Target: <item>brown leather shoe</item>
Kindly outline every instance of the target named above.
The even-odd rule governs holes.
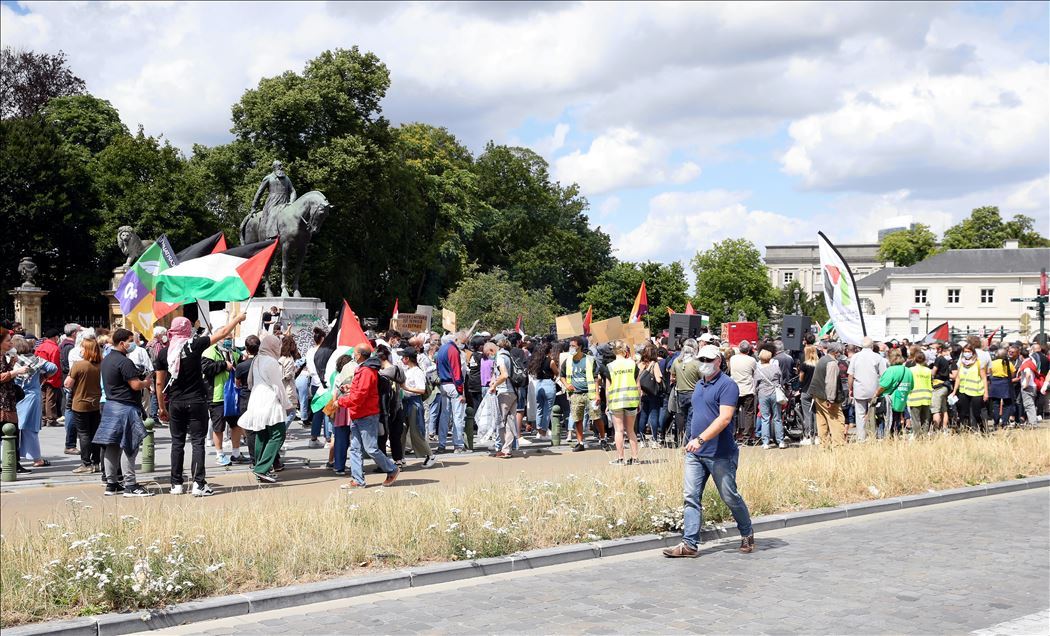
[[[753,534],[742,538],[739,550],[742,553],[749,553],[753,552],[755,543]]]
[[[401,469],[394,469],[396,470],[388,474],[387,478],[384,481],[382,485],[387,486],[391,485],[398,477]]]
[[[683,542],[672,548],[667,548],[663,550],[663,556],[670,558],[696,558],[699,554],[698,550],[691,548]]]

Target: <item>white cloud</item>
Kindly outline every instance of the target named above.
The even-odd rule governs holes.
[[[991,75],[967,76],[924,76],[851,94],[844,105],[833,112],[805,117],[789,126],[793,143],[782,159],[785,172],[801,177],[806,187],[823,190],[855,190],[873,192],[904,188],[927,197],[976,191],[1003,184],[1029,180],[1050,168],[1050,131],[1046,65],[1030,63]]]
[[[554,160],[556,178],[563,182],[578,182],[586,195],[600,194],[619,189],[654,185],[666,183],[685,183],[698,177],[702,169],[691,161],[673,167],[669,165],[670,146],[657,139],[645,136],[628,127],[611,129],[594,139],[586,152],[578,150]]]
[[[769,211],[749,209],[745,203],[750,193],[719,190],[687,192],[666,192],[651,198],[646,218],[632,229],[612,237],[617,258],[631,261],[688,262],[697,252],[708,248],[716,242],[729,238],[744,237],[761,247],[768,244],[787,243],[814,238],[816,229],[805,221]]]
[[[609,196],[596,207],[596,212],[597,220],[601,221],[606,219],[615,212],[620,209],[622,203],[620,198],[616,196]]]
[[[530,147],[538,153],[549,157],[564,146],[566,138],[571,128],[569,124],[563,123],[558,123],[550,135],[532,143]]]

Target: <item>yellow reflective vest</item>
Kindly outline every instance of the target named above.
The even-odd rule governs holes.
[[[911,368],[913,380],[913,387],[908,395],[907,406],[912,407],[930,406],[932,403],[932,370],[924,365],[917,364]]]
[[[640,391],[638,387],[636,375],[637,368],[635,362],[629,358],[618,358],[607,365],[610,379],[610,386],[607,392],[608,408],[612,410],[634,409],[639,407],[640,399]]]
[[[979,360],[968,367],[960,363],[958,366],[959,388],[959,392],[965,395],[972,396],[983,396],[985,389],[985,382],[981,375],[981,365]]]
[[[593,401],[598,400],[598,388],[594,376],[595,359],[589,355],[586,355],[581,359],[585,365],[587,388],[588,398]],[[567,357],[562,366],[562,379],[566,386],[572,385],[573,366],[574,362],[572,357]]]

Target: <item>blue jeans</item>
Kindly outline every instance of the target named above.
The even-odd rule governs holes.
[[[65,449],[76,449],[78,441],[77,432],[73,421],[72,402],[72,392],[67,389],[63,389],[64,405],[65,409],[64,414],[65,442]]]
[[[771,434],[770,427],[770,419],[775,427],[775,433],[776,441],[780,442],[784,440],[784,432],[780,406],[776,399],[776,393],[763,396],[759,396],[759,405],[761,413],[761,430],[760,435],[764,444],[769,442]]]
[[[442,402],[439,420],[438,443],[440,447],[446,447],[449,424],[449,418],[452,417],[453,444],[455,448],[464,448],[464,435],[466,408],[466,402],[460,399],[462,395],[458,392],[454,384],[444,382],[440,387]]]
[[[698,547],[700,540],[700,531],[703,521],[701,504],[703,492],[709,476],[713,478],[716,489],[735,519],[741,536],[748,536],[752,534],[752,525],[747,506],[738,491],[736,483],[737,457],[723,458],[698,457],[692,453],[685,453],[684,488],[683,542],[693,549]]]
[[[159,404],[157,396],[155,392],[151,392],[149,409],[148,412],[148,416],[156,421],[158,414],[159,408]]]
[[[550,379],[537,380],[536,387],[537,421],[537,429],[544,435],[550,428],[551,416],[557,390],[554,381]]]
[[[347,457],[350,446],[351,434],[351,426],[340,426],[338,427],[333,427],[333,436],[334,450],[333,463],[335,471],[345,471]],[[364,483],[363,481],[358,483]]]
[[[637,420],[638,426],[638,431],[644,436],[647,424],[652,431],[652,439],[655,440],[662,438],[662,413],[663,403],[662,398],[658,396],[642,395],[640,402],[640,406]]]
[[[439,422],[441,417],[443,398],[439,388],[434,391],[430,403],[426,406],[428,410],[427,433],[436,436]]]
[[[315,390],[312,386],[310,378],[308,374],[303,373],[298,376],[295,381],[296,388],[300,405],[299,414],[300,419],[307,422],[309,419],[310,408],[309,404]]]
[[[358,484],[364,484],[365,480],[363,472],[363,453],[367,453],[382,471],[388,474],[395,472],[398,467],[378,448],[378,434],[379,414],[355,420],[352,426],[339,428],[350,428],[352,437],[350,448],[350,458],[351,476]]]

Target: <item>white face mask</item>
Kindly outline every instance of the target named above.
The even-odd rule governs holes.
[[[570,355],[575,356],[578,351],[578,348],[574,347],[570,347],[569,350]]]
[[[700,362],[699,365],[699,372],[702,377],[708,378],[714,374],[716,370],[714,363],[710,362]]]

